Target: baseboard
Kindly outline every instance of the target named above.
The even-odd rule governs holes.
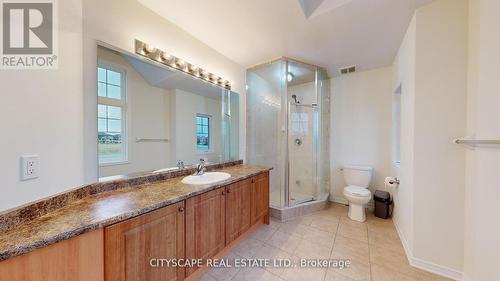
[[[472,281],[471,277],[470,279],[469,276],[464,273],[462,274],[463,278],[462,276],[462,281]]]
[[[394,219],[394,215],[392,220],[397,232],[401,242],[402,242],[403,248],[404,250],[409,263],[411,264],[411,261],[413,256],[408,244],[406,237],[403,234],[398,224]]]
[[[470,279],[466,278],[462,272],[443,266],[414,257],[410,249],[405,236],[403,234],[400,228],[395,220],[393,220],[396,230],[401,241],[403,245],[404,250],[410,265],[416,268],[429,272],[455,280],[460,281],[470,281]]]
[[[463,273],[447,267],[439,265],[413,257],[410,262],[410,265],[417,268],[439,275],[449,278],[453,280],[462,281],[464,280],[463,275]]]
[[[345,205],[348,205],[348,201],[346,199],[342,198],[330,198],[330,202],[333,202]]]
[[[311,201],[299,204],[294,206],[278,208],[274,207],[270,207],[270,213],[271,217],[275,218],[282,222],[290,220],[300,216],[306,215],[315,212],[322,210],[328,207],[329,203],[328,196],[326,196],[316,201]]]

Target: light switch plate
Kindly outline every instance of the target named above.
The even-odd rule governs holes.
[[[21,156],[21,180],[27,180],[31,179],[38,178],[39,172],[39,163],[40,157],[37,155],[25,155]]]

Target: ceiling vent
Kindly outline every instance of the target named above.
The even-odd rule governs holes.
[[[348,66],[343,68],[339,68],[339,73],[342,75],[346,74],[353,73],[356,71],[356,66],[354,65],[350,66]]]

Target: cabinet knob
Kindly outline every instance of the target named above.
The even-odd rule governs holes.
[[[251,182],[254,183],[255,183],[255,179],[252,179]]]
[[[178,211],[179,209],[179,212],[184,212],[184,207],[179,207]]]
[[[227,193],[231,193],[231,190],[229,189],[228,188]]]
[[[221,194],[224,195],[225,195],[226,192],[224,191],[223,190]]]

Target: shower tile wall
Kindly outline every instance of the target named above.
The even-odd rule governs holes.
[[[289,133],[289,160],[290,178],[289,182],[290,194],[290,200],[299,202],[305,200],[317,197],[317,188],[315,182],[313,151],[313,132],[314,112],[312,108],[308,107],[299,107],[291,106],[290,114]],[[315,82],[309,82],[288,87],[288,95],[290,101],[292,95],[296,95],[301,104],[308,105],[316,103],[315,90]],[[301,141],[300,146],[295,143],[296,139]]]

